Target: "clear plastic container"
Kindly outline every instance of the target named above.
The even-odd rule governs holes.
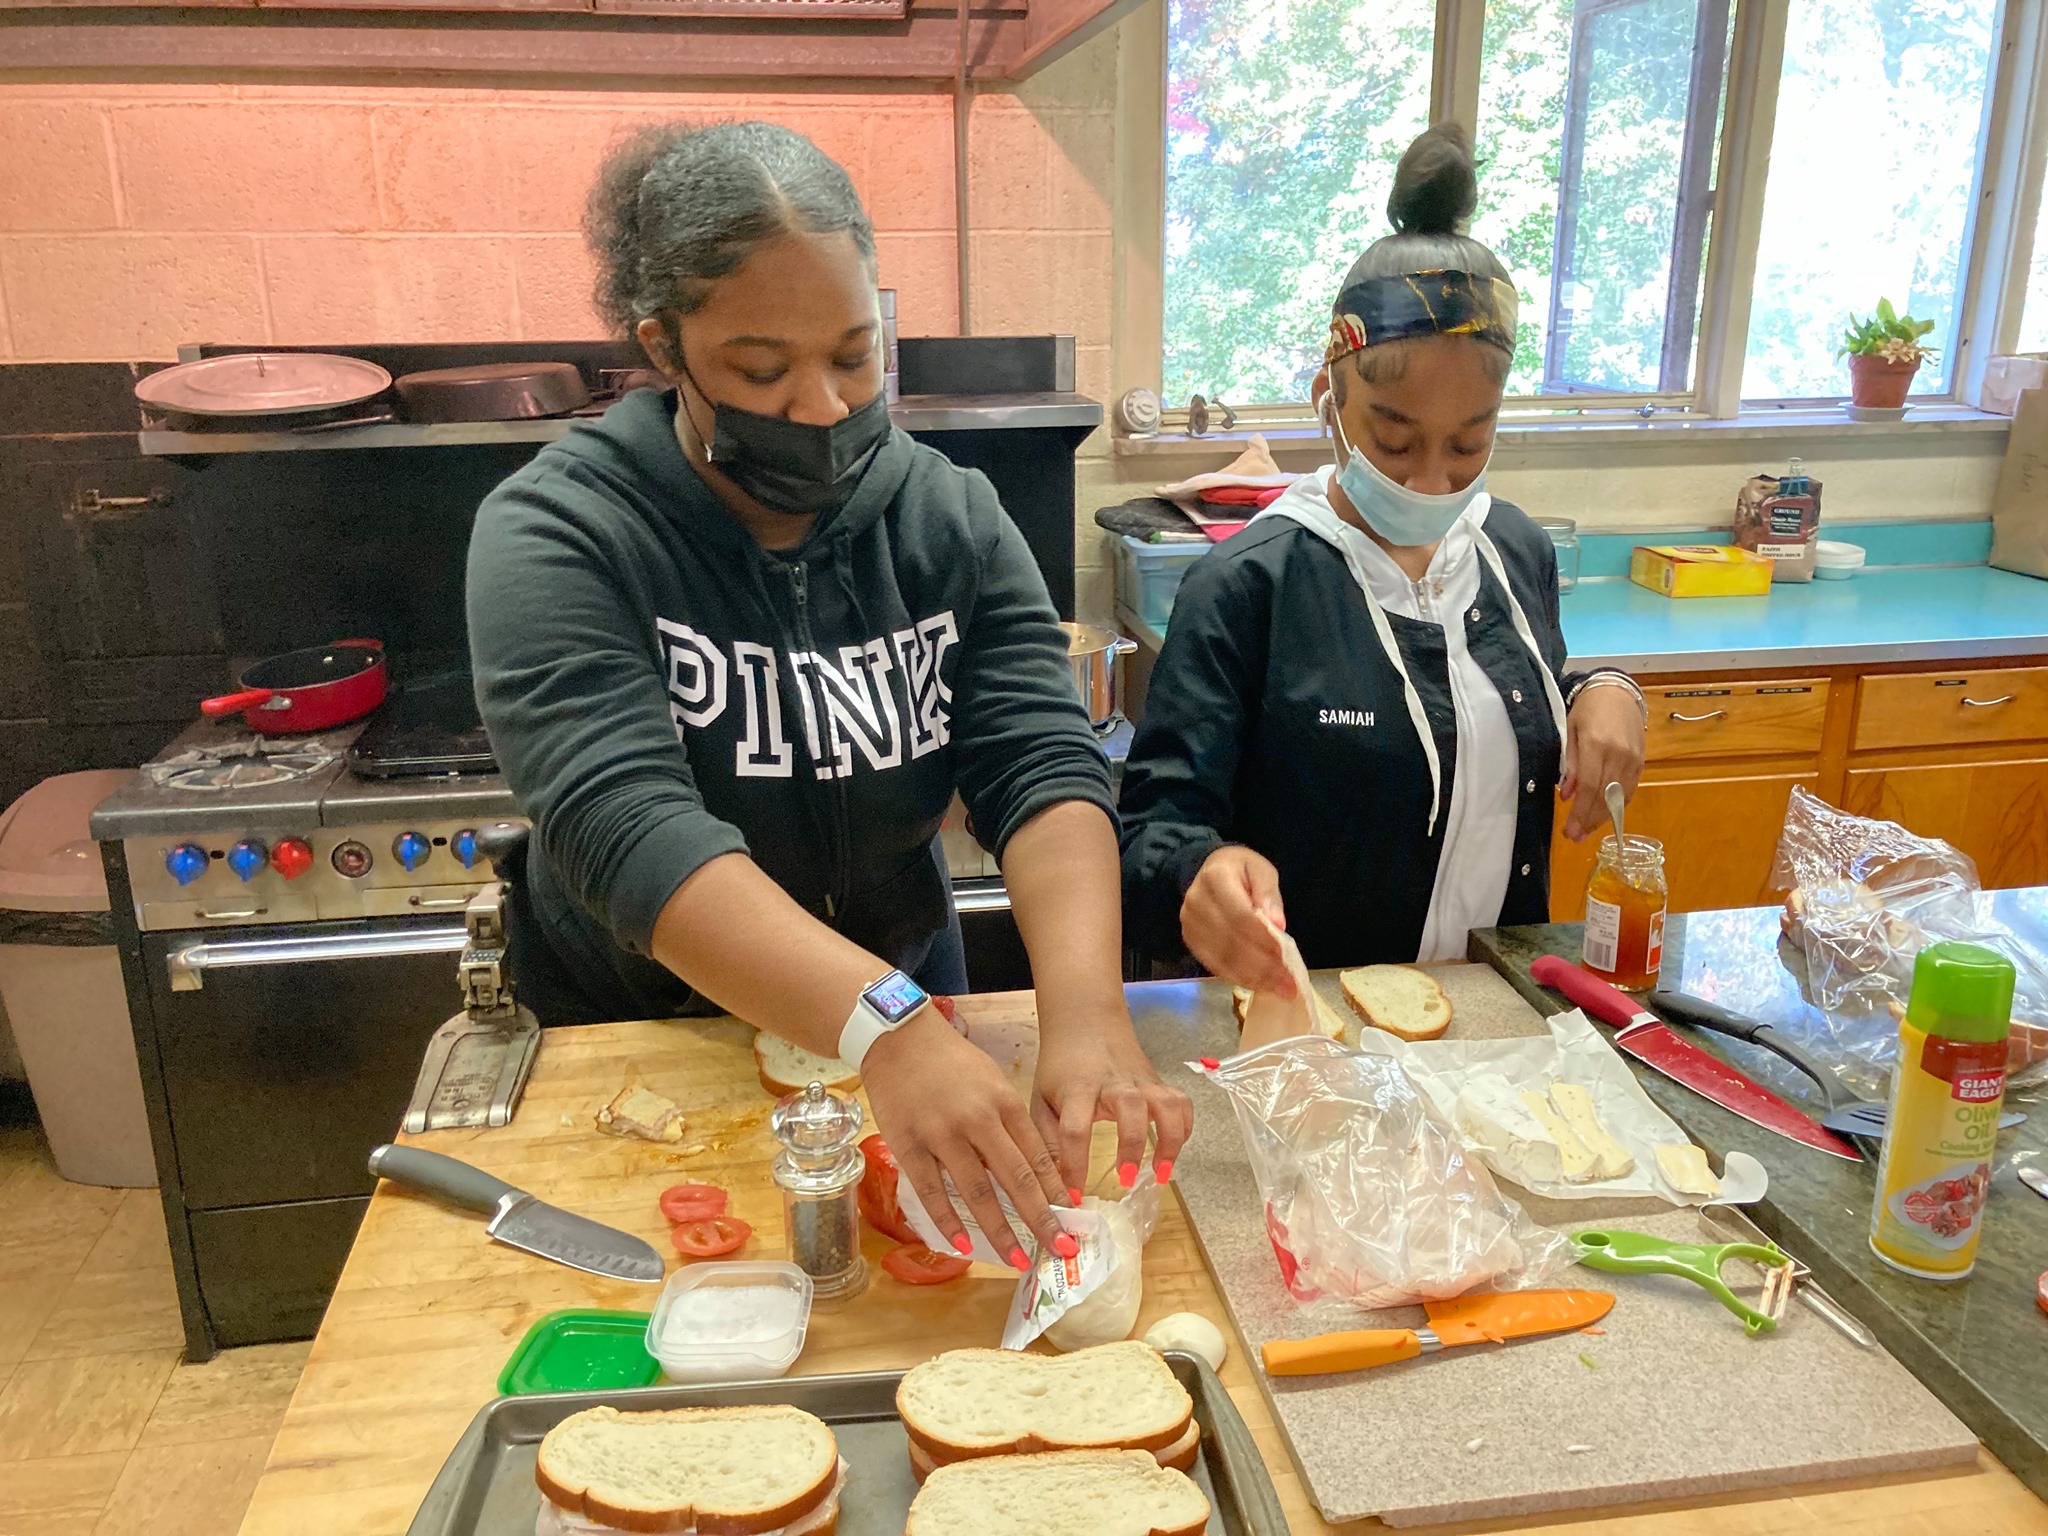
[[[1214,546],[1207,541],[1152,544],[1129,535],[1120,535],[1114,548],[1118,600],[1149,627],[1162,632],[1167,628],[1180,582],[1188,569]]]
[[[1558,589],[1561,594],[1573,591],[1578,583],[1580,571],[1581,549],[1575,520],[1562,518],[1540,518],[1535,521],[1551,540],[1556,554]]]
[[[685,1383],[772,1379],[785,1375],[803,1350],[814,1293],[810,1277],[794,1265],[777,1261],[745,1262],[707,1261],[684,1266],[669,1277],[656,1303],[645,1334],[647,1347],[670,1380]]]

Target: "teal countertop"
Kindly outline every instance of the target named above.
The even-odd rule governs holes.
[[[1871,1328],[1885,1348],[1955,1412],[2023,1483],[2048,1498],[2048,1320],[2035,1305],[2036,1279],[2048,1270],[2048,1203],[2018,1181],[2018,1165],[2048,1166],[2048,1109],[2037,1094],[2014,1093],[2007,1103],[2030,1118],[2001,1136],[1976,1272],[1966,1280],[1941,1284],[1911,1278],[1880,1263],[1866,1245],[1875,1178],[1869,1165],[1834,1158],[1756,1127],[1629,1058],[1644,1090],[1717,1160],[1732,1148],[1747,1151],[1768,1167],[1771,1186],[1754,1219],[1805,1264],[1837,1301]],[[1826,1039],[1827,1020],[1802,994],[1799,951],[1781,942],[1777,908],[1675,917],[1666,942],[1662,986],[1713,1001],[1781,1029],[1813,1051]],[[1529,963],[1546,952],[1578,960],[1582,930],[1577,924],[1474,930],[1469,958],[1492,966],[1545,1015],[1567,1006],[1528,977]],[[1679,1027],[1678,1032],[1815,1114],[1822,1112],[1818,1091],[1778,1058],[1752,1046]],[[1988,913],[2030,945],[2048,946],[2048,889],[1997,892]],[[1868,1093],[1874,1086],[1845,1071],[1844,1078]],[[1798,1315],[1795,1326],[1821,1326],[1817,1317]]]
[[[1617,576],[1583,580],[1560,600],[1562,626],[1574,666],[1608,665],[1642,673],[1704,672],[1768,665],[1823,666],[1902,661],[1946,661],[2048,653],[2048,581],[1979,566],[1870,568],[1849,580],[1777,585],[1767,597],[1669,599]]]

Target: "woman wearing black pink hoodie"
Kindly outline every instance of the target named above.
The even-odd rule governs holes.
[[[1063,637],[1031,554],[986,481],[890,427],[871,228],[845,172],[798,134],[763,123],[648,128],[615,151],[593,191],[587,229],[600,265],[599,306],[637,339],[671,389],[638,391],[542,453],[484,502],[469,553],[468,619],[479,700],[499,761],[534,827],[523,891],[522,993],[548,1023],[663,1016],[714,1005],[819,1053],[855,1061],[889,1146],[949,1238],[960,1233],[939,1179],[947,1172],[999,1249],[1024,1262],[994,1196],[1000,1186],[1041,1244],[1070,1250],[1048,1207],[1086,1184],[1090,1126],[1114,1119],[1127,1185],[1153,1130],[1163,1174],[1190,1129],[1186,1096],[1164,1087],[1137,1044],[1121,992],[1118,851],[1107,767],[1071,687]],[[1001,865],[1036,979],[1042,1050],[1028,1106],[924,997],[966,985],[937,831],[956,789]]]

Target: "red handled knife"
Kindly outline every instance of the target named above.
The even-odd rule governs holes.
[[[1530,966],[1531,979],[1560,993],[1593,1016],[1616,1027],[1615,1044],[1630,1055],[1751,1123],[1823,1152],[1854,1161],[1862,1160],[1852,1145],[1718,1057],[1677,1035],[1665,1022],[1634,999],[1585,970],[1554,956],[1542,956]]]

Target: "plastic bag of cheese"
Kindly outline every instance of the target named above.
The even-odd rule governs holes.
[[[1268,1234],[1289,1293],[1304,1304],[1326,1297],[1368,1310],[1452,1297],[1480,1288],[1507,1290],[1538,1286],[1574,1263],[1572,1247],[1560,1234],[1538,1225],[1498,1188],[1486,1167],[1467,1153],[1458,1134],[1390,1056],[1353,1051],[1330,1039],[1299,1037],[1194,1067],[1224,1089],[1233,1103],[1265,1209]]]

